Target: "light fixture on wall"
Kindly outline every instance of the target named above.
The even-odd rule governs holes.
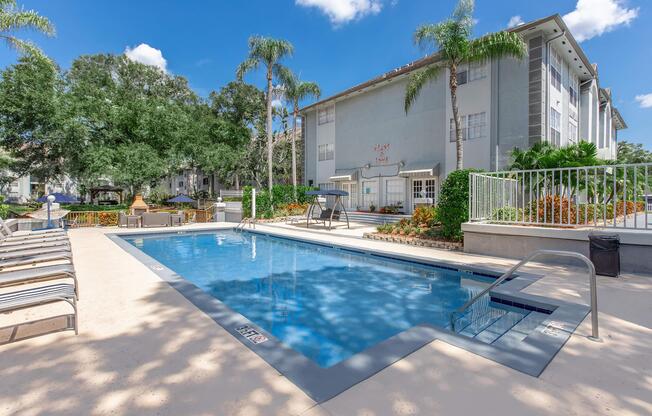
[[[370,163],[366,163],[368,164],[364,165],[364,169],[368,170],[371,169],[371,165]]]

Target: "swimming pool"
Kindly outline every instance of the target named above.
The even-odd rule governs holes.
[[[292,348],[323,367],[330,367],[387,339],[414,326],[425,323],[445,328],[450,326],[450,313],[487,286],[493,280],[489,276],[413,263],[264,235],[226,231],[214,233],[126,237],[128,242],[157,260]],[[507,314],[513,319],[520,320],[531,312],[490,301],[488,296],[473,306],[468,316],[480,316],[486,319],[473,319],[473,324],[480,327],[475,331],[467,330],[472,337],[490,320],[497,320]]]
[[[322,237],[307,240],[273,231],[249,230],[245,232],[212,228],[207,230],[177,231],[138,230],[106,235],[114,242],[141,262],[236,338],[319,403],[329,399],[435,340],[442,341],[533,376],[538,377],[588,313],[588,306],[560,301],[525,293],[524,289],[541,277],[523,272],[495,288],[456,321],[456,332],[450,331],[450,312],[499,276],[502,271],[394,253],[391,244],[376,245],[380,248],[362,250],[355,244],[331,241]]]

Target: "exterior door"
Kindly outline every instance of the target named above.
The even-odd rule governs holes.
[[[341,189],[349,193],[349,197],[343,197],[342,202],[347,210],[350,211],[357,210],[358,202],[358,184],[355,182],[348,183],[341,183]]]
[[[378,183],[377,179],[372,181],[362,181],[362,205],[365,209],[369,209],[373,205],[378,210]]]
[[[437,203],[437,183],[435,178],[424,178],[422,179],[413,179],[412,184],[412,210],[416,209],[417,206],[422,205],[433,205]]]
[[[391,206],[395,206],[400,205],[401,207],[405,207],[406,200],[405,183],[405,178],[398,178],[396,179],[387,179],[385,182],[385,205]]]

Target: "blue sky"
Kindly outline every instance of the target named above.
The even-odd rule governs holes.
[[[173,0],[105,1],[71,0],[18,0],[23,7],[36,10],[51,19],[57,28],[57,36],[50,39],[27,33],[22,36],[32,39],[65,69],[80,54],[123,53],[128,48],[141,60],[164,66],[171,73],[185,76],[198,93],[205,95],[234,79],[235,67],[246,57],[248,35],[257,34],[285,38],[295,45],[295,56],[285,63],[299,73],[303,79],[317,81],[328,96],[418,58],[424,54],[412,43],[412,33],[419,24],[439,21],[451,14],[457,0],[251,0],[243,1]],[[533,20],[556,13],[567,15],[576,38],[587,38],[581,44],[591,61],[598,63],[601,86],[613,88],[614,101],[629,125],[629,129],[621,132],[619,138],[643,143],[652,150],[652,80],[649,72],[652,62],[652,3],[645,0],[548,0],[539,2],[518,0],[476,0],[477,35],[505,28],[511,22]],[[0,67],[16,62],[16,52],[0,48]],[[262,75],[249,76],[248,81],[263,86]]]

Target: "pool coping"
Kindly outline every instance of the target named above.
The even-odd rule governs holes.
[[[544,276],[522,273],[491,291],[490,295],[504,303],[551,311],[547,318],[523,340],[513,344],[508,348],[487,344],[429,324],[421,324],[404,331],[357,354],[329,368],[322,368],[308,358],[284,344],[274,336],[142,251],[122,238],[124,236],[141,236],[210,233],[234,229],[231,227],[184,230],[119,231],[104,234],[113,242],[142,263],[233,336],[300,388],[317,403],[322,403],[370,377],[435,340],[440,340],[537,378],[552,360],[589,312],[588,306],[525,293],[521,291]],[[498,277],[505,272],[491,267],[482,268],[452,261],[441,261],[420,256],[395,253],[380,249],[362,249],[346,243],[314,240],[267,231],[247,229],[248,232],[382,257]],[[239,331],[242,327],[248,327],[267,338],[265,342],[254,343]]]

